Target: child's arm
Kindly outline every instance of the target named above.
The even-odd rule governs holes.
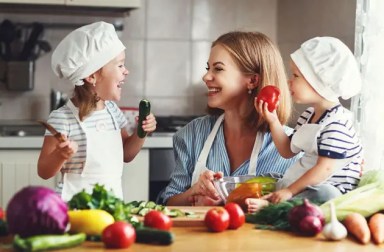
[[[124,128],[121,130],[122,140],[123,138],[124,158],[124,162],[128,162],[132,161],[141,149],[144,143],[145,139],[146,138],[140,138],[137,134],[137,129],[130,137],[127,132]],[[148,133],[155,131],[157,122],[156,121],[155,116],[151,113],[150,113],[143,122],[143,130]],[[136,118],[137,122],[138,118]]]
[[[287,200],[291,198],[304,190],[307,186],[311,186],[319,184],[327,179],[333,174],[336,160],[327,157],[323,157],[319,156],[316,165],[305,173],[297,180],[288,187],[265,196],[264,199],[268,199],[271,203],[276,203]]]
[[[297,154],[297,153],[292,152],[290,148],[290,139],[286,134],[283,127],[280,122],[277,115],[276,110],[269,112],[268,107],[268,103],[262,101],[262,99],[258,104],[255,98],[255,107],[256,109],[262,117],[264,117],[268,124],[270,129],[273,141],[277,149],[282,157],[287,158],[291,158]]]
[[[65,136],[63,137],[67,140],[65,142],[59,143],[55,137],[51,136],[45,136],[43,144],[38,161],[38,175],[44,179],[48,179],[56,175],[56,173],[60,171],[65,161],[71,158],[78,150],[78,146],[76,142],[68,140]]]

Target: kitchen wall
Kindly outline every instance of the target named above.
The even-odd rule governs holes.
[[[41,14],[0,13],[0,20],[7,18],[14,22],[29,22],[38,21],[42,22],[83,24],[100,20],[125,24],[120,35],[127,48],[127,58],[126,65],[131,72],[123,89],[123,95],[119,105],[124,106],[137,106],[140,99],[144,97],[151,100],[154,114],[159,115],[192,115],[204,113],[206,99],[204,95],[206,89],[201,79],[205,69],[211,42],[221,34],[233,30],[253,30],[265,33],[278,43],[286,62],[290,53],[305,40],[314,36],[326,35],[337,36],[353,48],[354,38],[355,1],[349,0],[236,0],[142,0],[142,7],[131,12],[128,17],[119,17],[73,16]],[[36,60],[35,87],[33,91],[25,92],[10,92],[5,89],[5,84],[0,82],[0,119],[43,119],[48,117],[51,88],[71,94],[72,86],[64,81],[59,81],[52,72],[50,66],[50,53]],[[54,46],[71,30],[67,29],[46,29],[44,38]]]

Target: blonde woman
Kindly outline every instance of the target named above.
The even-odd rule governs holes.
[[[207,64],[207,73],[203,76],[208,92],[208,115],[195,119],[175,134],[173,139],[176,162],[176,166],[171,176],[171,181],[161,196],[163,203],[170,205],[217,205],[222,203],[213,185],[214,176],[260,175],[273,172],[282,174],[296,160],[282,158],[273,143],[267,122],[257,112],[254,106],[254,100],[261,88],[267,85],[276,85],[281,91],[279,106],[277,110],[279,121],[283,124],[287,123],[291,110],[291,100],[281,55],[276,47],[265,34],[253,32],[230,32],[219,37],[212,45],[210,54]],[[285,130],[291,130],[285,126]]]

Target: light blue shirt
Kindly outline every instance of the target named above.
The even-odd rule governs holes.
[[[178,131],[173,138],[173,143],[175,159],[176,164],[174,170],[171,175],[170,182],[161,196],[162,203],[165,204],[169,197],[182,193],[189,189],[191,184],[194,168],[204,144],[214,125],[218,116],[207,116],[197,118]],[[221,124],[208,155],[206,167],[215,172],[223,172],[224,176],[236,176],[248,174],[249,159],[242,164],[232,173],[231,172],[229,159],[225,144],[223,129],[223,124]],[[264,139],[258,157],[256,172],[257,176],[269,173],[276,173],[283,174],[289,166],[294,163],[297,158],[287,159],[282,158],[278,152],[272,140],[270,132],[264,133]],[[285,126],[286,133],[290,134],[293,130]]]

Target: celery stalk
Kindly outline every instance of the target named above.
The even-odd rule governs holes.
[[[330,221],[331,214],[329,205],[332,200],[334,202],[337,218],[339,221],[343,221],[347,215],[354,212],[362,214],[364,217],[368,217],[375,213],[380,211],[384,209],[384,185],[378,182],[369,184],[358,188],[336,198],[326,202],[320,206],[321,210],[323,211],[326,222]]]

